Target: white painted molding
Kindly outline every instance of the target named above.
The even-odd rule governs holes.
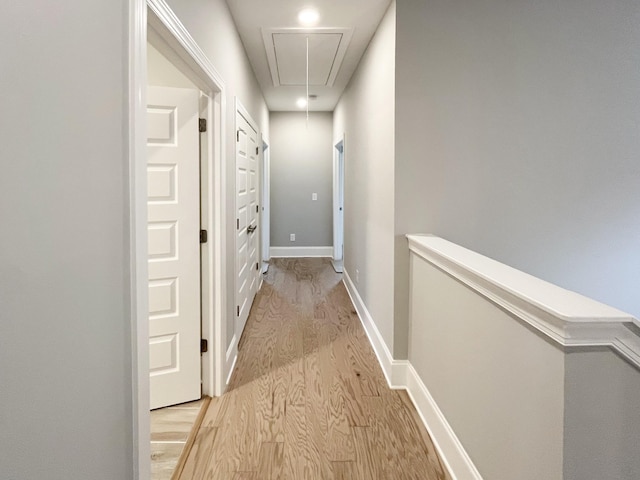
[[[640,369],[640,322],[631,315],[571,291],[562,288],[435,236],[429,235],[407,235],[410,251],[445,272],[497,305],[513,314],[564,347],[580,347],[605,346],[615,350]]]
[[[409,365],[407,360],[394,360],[387,345],[386,344],[366,306],[350,277],[345,269],[343,276],[343,281],[372,347],[377,357],[388,384],[393,389],[401,389],[405,388],[407,366]]]
[[[273,258],[282,258],[321,257],[331,257],[333,252],[333,247],[329,246],[313,246],[309,247],[270,247],[270,256]]]
[[[437,451],[450,474],[454,480],[482,480],[481,476],[440,409],[412,365],[408,363],[406,371],[406,388],[423,423],[427,429]]]
[[[204,52],[199,46],[165,0],[146,0],[143,12],[149,12],[145,25],[156,31],[167,44],[192,71],[196,78],[191,79],[209,96],[208,117],[212,126],[209,133],[208,151],[210,173],[209,182],[208,202],[211,209],[208,213],[210,230],[212,230],[212,246],[208,247],[213,261],[212,271],[214,291],[208,317],[203,320],[208,323],[206,331],[209,342],[213,346],[209,361],[204,369],[203,387],[206,394],[221,395],[224,390],[224,347],[222,339],[226,337],[226,316],[231,313],[228,309],[226,276],[227,262],[234,263],[227,258],[226,223],[227,202],[226,197],[226,162],[222,161],[226,151],[226,90],[222,77]],[[143,39],[143,47],[146,51],[147,32],[145,27]],[[145,144],[144,165],[146,165],[146,137]],[[146,59],[143,70],[146,74]],[[146,233],[146,220],[144,226]]]
[[[128,110],[127,140],[128,194],[129,260],[128,289],[131,341],[132,431],[133,480],[142,480],[150,478],[150,412],[149,345],[148,290],[147,205],[146,112],[146,78],[147,62],[146,53],[147,31],[147,8],[145,0],[131,0],[128,5],[128,86],[127,90]]]
[[[224,83],[221,76],[217,71],[206,55],[198,45],[182,23],[168,5],[165,0],[147,0],[147,6],[160,21],[164,27],[169,29],[175,39],[196,63],[206,74],[210,78],[223,90],[224,88]],[[153,21],[153,15],[148,18]]]

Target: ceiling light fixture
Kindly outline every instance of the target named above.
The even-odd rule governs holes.
[[[301,25],[306,26],[313,26],[318,22],[320,17],[318,11],[312,8],[307,8],[300,11],[298,15],[298,20]]]
[[[303,98],[298,98],[296,103],[299,108],[305,108],[307,105],[307,101]]]

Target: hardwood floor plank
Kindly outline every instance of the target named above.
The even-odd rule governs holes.
[[[201,427],[199,430],[180,476],[180,480],[203,480],[206,478],[209,462],[217,433],[217,428]]]
[[[275,442],[265,442],[261,444],[259,458],[259,463],[257,473],[258,478],[266,480],[280,480],[282,476],[283,460],[283,443]]]
[[[370,427],[353,427],[353,433],[356,451],[356,458],[354,464],[355,470],[355,474],[354,478],[365,480],[366,479],[383,479],[382,474],[378,467],[378,462],[376,458],[376,453],[372,449],[368,438],[367,437],[367,432]]]
[[[345,461],[341,462],[332,462],[333,480],[355,480],[356,476],[355,462],[349,461]]]
[[[237,472],[233,475],[232,480],[260,480],[256,472]]]
[[[155,480],[171,480],[175,467],[175,466],[184,446],[184,443],[151,443],[151,477]]]

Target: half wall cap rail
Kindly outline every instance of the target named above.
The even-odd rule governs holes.
[[[606,346],[615,350],[638,368],[640,368],[640,322],[631,315],[513,268],[436,236],[425,234],[408,234],[410,251],[445,272],[494,303],[500,306],[564,347]]]

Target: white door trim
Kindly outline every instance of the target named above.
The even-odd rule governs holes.
[[[345,134],[343,133],[341,137],[334,141],[333,158],[333,264],[336,271],[342,273],[343,263],[344,225],[344,198],[340,199],[342,188],[342,197],[344,197],[344,169],[345,147]],[[341,155],[342,157],[342,166],[341,163]],[[339,211],[342,206],[343,210]]]
[[[129,248],[128,296],[130,313],[131,342],[132,438],[133,476],[135,480],[146,480],[150,478],[150,406],[149,351],[148,295],[147,288],[148,279],[147,216],[146,128],[147,10],[146,0],[133,0],[129,2],[128,75],[128,135],[127,140],[128,154],[126,166],[128,170]]]
[[[129,10],[128,116],[129,242],[130,257],[129,288],[129,303],[131,319],[133,439],[134,480],[146,480],[150,477],[149,372],[147,266],[147,235],[146,124],[146,98],[147,38],[148,26],[152,26],[186,64],[195,76],[192,80],[210,99],[208,110],[209,129],[207,147],[208,166],[213,175],[208,175],[208,191],[203,193],[209,206],[207,214],[210,239],[206,245],[209,267],[208,278],[213,288],[213,298],[203,313],[203,333],[209,341],[209,357],[203,364],[203,392],[208,395],[221,395],[225,383],[223,378],[225,324],[222,320],[226,311],[226,225],[224,220],[226,211],[226,168],[222,161],[225,144],[225,119],[226,99],[224,82],[213,65],[164,0],[130,0]]]
[[[226,351],[225,362],[225,371],[228,382],[236,362],[239,342],[242,332],[236,328],[235,333]],[[243,117],[256,133],[256,139],[261,139],[261,133],[258,125],[238,98],[235,96],[235,113],[236,125],[234,125],[235,132],[238,130],[237,119],[238,114]],[[238,290],[236,284],[237,278],[237,253],[238,249],[237,244],[237,234],[235,234],[234,249],[234,280],[233,284],[234,292],[234,299],[237,305]],[[233,226],[235,232],[235,215],[237,215],[237,175],[234,175],[234,181],[233,185],[234,195],[234,204],[233,208],[234,216]],[[260,199],[261,181],[261,172],[260,159],[257,160],[257,173],[258,177],[257,184],[258,194],[257,198]],[[258,215],[257,219],[258,237],[259,239],[261,234],[260,216]],[[236,160],[234,155],[233,169],[236,169]],[[237,317],[234,317],[234,327],[237,323]],[[258,242],[258,248],[260,248],[260,242]],[[258,251],[259,259],[261,254]]]
[[[266,270],[266,264],[270,259],[270,153],[268,140],[263,138],[262,141],[262,151],[261,174],[262,180],[261,184],[262,188],[261,195],[261,228],[262,244],[261,248],[262,252],[261,257],[263,274]]]

